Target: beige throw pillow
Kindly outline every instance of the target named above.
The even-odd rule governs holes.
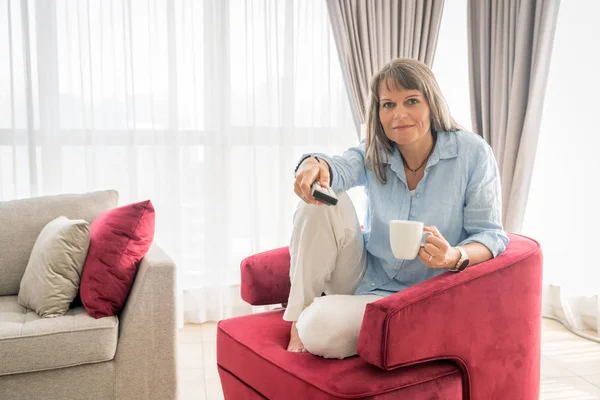
[[[38,236],[33,248],[24,274],[20,283],[20,289],[18,295],[18,302],[21,306],[34,310],[40,317],[55,317],[64,315],[78,292],[81,275],[88,250],[90,241],[90,224],[84,220],[71,220],[62,216],[51,221],[46,225]]]

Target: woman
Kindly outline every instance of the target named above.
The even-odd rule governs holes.
[[[472,266],[488,260],[503,252],[509,240],[501,225],[501,194],[498,170],[491,148],[476,134],[462,131],[452,118],[432,72],[425,64],[411,59],[397,59],[385,66],[372,80],[366,142],[348,150],[341,156],[330,157],[323,154],[311,154],[302,158],[296,171],[294,192],[302,199],[296,211],[290,247],[291,261],[291,291],[283,319],[293,321],[288,351],[309,352],[329,358],[343,358],[356,353],[359,332],[366,304],[399,291],[449,270],[457,271],[459,266]],[[396,219],[423,221],[430,235],[414,260],[398,260],[393,256],[389,242],[389,222]],[[364,186],[368,197],[368,206],[364,229],[360,228],[354,208],[345,191],[356,186]],[[338,205],[324,208],[311,194],[311,185],[316,181],[338,194]]]

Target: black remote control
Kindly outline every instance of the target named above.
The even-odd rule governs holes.
[[[337,197],[334,191],[330,188],[323,188],[318,181],[315,181],[312,186],[312,194],[315,199],[327,205],[331,205],[335,206],[338,201]]]

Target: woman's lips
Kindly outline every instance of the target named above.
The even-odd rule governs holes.
[[[414,125],[406,125],[402,126],[397,126],[392,128],[392,129],[397,130],[405,130],[410,128]]]

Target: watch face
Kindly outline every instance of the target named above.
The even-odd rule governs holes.
[[[468,265],[469,264],[469,260],[467,259],[465,260],[464,260],[458,268],[459,271],[461,271],[465,269]]]

